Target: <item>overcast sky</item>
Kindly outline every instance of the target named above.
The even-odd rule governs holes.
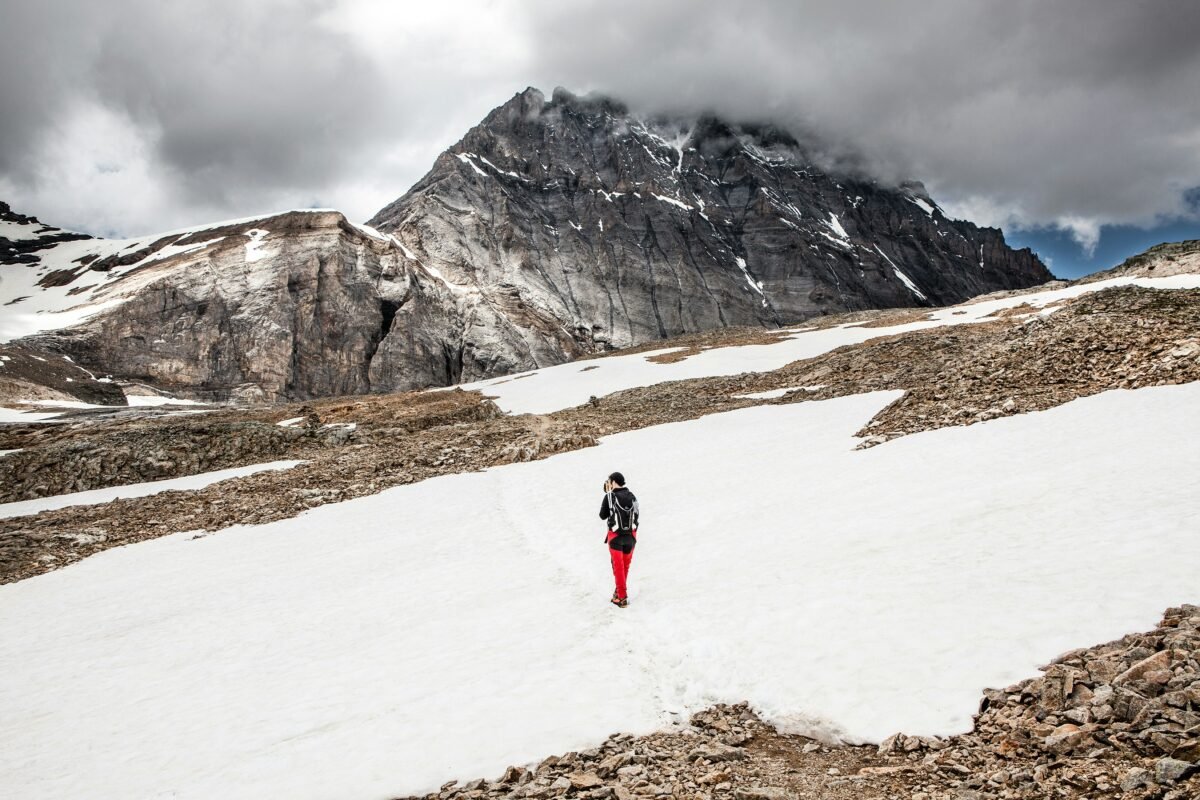
[[[818,133],[841,148],[862,153],[880,179],[921,178],[944,208],[981,223],[999,225],[1023,243],[1054,242],[1057,260],[1076,252],[1081,262],[1107,230],[1198,231],[1200,168],[1200,3],[1193,0],[878,0],[868,1],[526,0],[398,2],[391,0],[0,0],[0,198],[51,223],[104,235],[131,235],[292,207],[331,206],[363,221],[423,176],[436,156],[493,108],[527,85],[611,93],[637,109],[688,112],[712,110],[737,118],[769,119]]]

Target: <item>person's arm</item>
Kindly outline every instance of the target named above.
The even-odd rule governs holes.
[[[606,493],[602,502],[599,514],[600,519],[608,520],[610,515],[609,500],[608,494]]]
[[[635,530],[639,527],[640,513],[640,506],[635,497],[633,504],[631,515],[631,524],[633,529]]]

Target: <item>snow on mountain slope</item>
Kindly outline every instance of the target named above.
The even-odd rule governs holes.
[[[92,272],[84,274],[81,280],[73,284],[47,285],[43,283],[52,272],[79,269],[78,259],[92,257],[101,258],[118,253],[129,244],[120,240],[100,240],[90,239],[56,244],[37,267],[22,265],[6,265],[0,273],[0,304],[5,310],[0,316],[0,340],[5,342],[39,332],[74,325],[112,305],[99,300],[99,294],[105,285],[119,278],[123,271],[119,270],[110,273]]]
[[[670,364],[647,360],[672,351],[668,349],[566,364],[492,380],[461,385],[464,390],[480,390],[509,413],[547,413],[585,403],[591,396],[601,397],[621,390],[693,378],[776,370],[796,360],[815,357],[841,346],[860,343],[878,337],[928,328],[979,322],[990,315],[1025,304],[1051,314],[1053,304],[1112,286],[1130,285],[1166,289],[1200,288],[1200,274],[1187,274],[1158,279],[1128,277],[988,300],[931,310],[927,320],[886,327],[865,327],[854,324],[814,330],[798,326],[794,335],[778,343],[714,348]]]
[[[1011,684],[1057,652],[1149,626],[1162,607],[1191,598],[1200,561],[1194,539],[1200,496],[1185,489],[1200,472],[1199,384],[1097,394],[1048,411],[910,436],[871,450],[854,451],[853,432],[895,396],[895,392],[742,410],[608,437],[599,446],[529,463],[427,480],[264,526],[235,528],[199,539],[180,534],[104,552],[68,568],[0,588],[0,638],[21,645],[0,650],[0,788],[21,798],[112,797],[390,797],[600,741],[615,730],[648,731],[714,702],[749,700],[768,717],[791,728],[875,741],[893,732],[945,733],[967,729],[981,688]],[[597,512],[601,478],[615,467],[624,470],[645,509],[628,610],[607,605],[610,580]]]
[[[145,383],[174,394],[201,399],[266,399],[356,394],[450,384],[463,375],[451,346],[462,326],[453,290],[410,258],[399,243],[329,210],[302,210],[226,222],[129,241],[73,240],[17,254],[18,261],[0,264],[0,340],[42,334],[26,344],[68,354],[95,372]],[[486,364],[501,364],[483,348],[478,352]],[[497,373],[467,371],[470,379]]]
[[[28,254],[33,263],[3,264],[0,271],[0,342],[76,325],[107,309],[115,307],[149,282],[163,277],[163,270],[147,270],[142,268],[167,263],[178,266],[175,256],[198,254],[223,240],[222,236],[198,236],[206,231],[243,225],[279,215],[265,215],[236,220],[230,220],[133,239],[111,239],[87,238],[70,241],[49,241],[46,247]],[[103,271],[90,268],[94,263],[138,253],[142,258],[128,259]],[[22,238],[37,238],[15,223],[5,223],[9,229],[22,228]],[[286,213],[337,213],[320,210],[300,210]],[[141,280],[129,280],[134,273],[141,273]]]
[[[38,223],[28,223],[4,219],[0,219],[0,237],[14,242],[23,242],[42,238],[42,232],[45,227]]]

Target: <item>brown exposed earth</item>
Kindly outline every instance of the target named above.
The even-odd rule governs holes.
[[[1002,690],[987,690],[971,733],[947,738],[894,735],[877,747],[836,745],[784,733],[763,722],[746,706],[717,706],[693,716],[688,725],[642,737],[618,733],[594,749],[548,757],[536,765],[511,766],[498,778],[449,783],[423,800],[480,800],[495,798],[579,798],[583,799],[686,798],[694,800],[892,800],[973,800],[981,798],[1127,798],[1131,800],[1193,800],[1200,790],[1200,606],[1168,609],[1158,629],[1060,656],[1039,676]]]
[[[1200,381],[1200,290],[1155,290],[1124,286],[1082,296],[1047,316],[1006,317],[980,323],[886,335],[764,373],[671,382],[624,391],[548,415],[504,415],[483,396],[457,390],[354,397],[241,410],[227,409],[189,418],[138,415],[110,420],[83,415],[67,424],[2,426],[0,449],[26,448],[1,460],[8,500],[41,496],[68,485],[77,490],[130,482],[148,474],[165,477],[282,458],[306,458],[307,463],[285,472],[270,472],[226,481],[198,491],[174,492],[0,520],[0,583],[19,580],[64,566],[103,549],[185,530],[217,530],[237,524],[258,524],[293,516],[306,509],[441,475],[537,458],[593,445],[599,436],[760,404],[800,402],[897,388],[906,392],[860,430],[864,446],[878,445],[898,436],[1048,408],[1105,390]],[[811,386],[769,401],[738,396],[766,390]],[[293,417],[309,417],[307,425],[291,432],[274,424]],[[701,341],[691,336],[687,348],[722,343],[720,334]],[[332,423],[356,423],[356,430],[324,427]]]

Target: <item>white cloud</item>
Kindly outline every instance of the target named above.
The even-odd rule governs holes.
[[[1055,225],[1060,228],[1069,231],[1073,240],[1078,244],[1086,257],[1091,258],[1099,241],[1101,233],[1101,225],[1094,219],[1066,216],[1055,221]]]
[[[136,125],[127,117],[98,103],[82,102],[70,106],[29,154],[26,168],[33,176],[32,191],[21,192],[8,177],[0,177],[0,190],[7,196],[21,195],[32,207],[54,209],[54,216],[43,221],[67,228],[85,229],[102,235],[124,231],[132,220],[145,220],[150,229],[171,222],[169,211],[164,217],[163,209],[171,206],[170,180],[164,180],[154,152],[156,131]]]

